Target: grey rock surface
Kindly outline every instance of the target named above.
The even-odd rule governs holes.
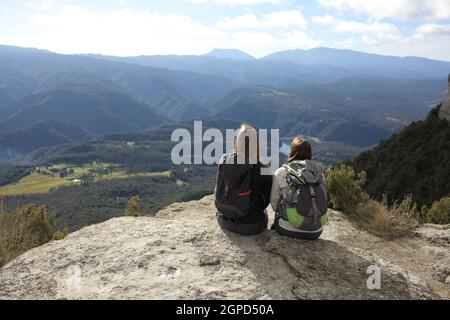
[[[0,299],[324,299],[422,299],[447,298],[450,290],[442,273],[431,280],[425,276],[433,274],[433,265],[414,268],[409,266],[424,266],[424,261],[413,261],[422,258],[432,259],[438,264],[448,259],[449,251],[444,241],[430,242],[418,234],[410,243],[388,242],[357,229],[339,212],[331,211],[330,224],[326,227],[321,240],[313,242],[281,237],[269,230],[257,236],[246,237],[222,231],[215,222],[215,211],[212,197],[208,196],[198,201],[172,204],[152,217],[129,217],[115,218],[101,224],[91,226],[71,234],[64,240],[52,242],[23,254],[0,269]],[[381,289],[367,289],[368,270],[372,265],[381,269]],[[440,237],[446,237],[442,233],[449,229],[438,229]],[[425,235],[432,237],[429,226]],[[426,249],[422,243],[430,243]],[[419,250],[427,250],[427,256]]]

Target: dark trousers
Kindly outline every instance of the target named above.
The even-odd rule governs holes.
[[[278,219],[277,218],[275,222],[272,226],[271,229],[276,231],[279,235],[298,239],[309,240],[318,240],[322,233],[322,230],[314,233],[298,231],[292,232],[294,231],[287,230],[281,227],[278,223]]]
[[[238,220],[229,219],[225,217],[219,213],[217,213],[216,216],[218,222],[221,228],[232,232],[244,235],[255,235],[260,233],[267,229],[268,223],[268,217],[266,212],[263,219],[254,223],[244,223]]]

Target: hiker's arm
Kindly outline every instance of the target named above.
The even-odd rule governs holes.
[[[264,208],[268,208],[266,207],[270,204],[270,200],[272,187],[273,178],[272,175],[264,175],[266,176],[262,176],[264,180],[263,186],[263,190],[262,191],[264,195],[264,200],[265,198],[266,203],[264,203]]]
[[[276,177],[273,177],[272,185],[271,190],[270,200],[271,204],[272,207],[275,212],[277,211],[281,195],[281,190]]]
[[[216,189],[219,181],[219,168],[220,164],[224,163],[226,158],[226,154],[222,155],[219,161],[219,164],[217,166],[216,181],[214,189],[214,194],[216,193]]]

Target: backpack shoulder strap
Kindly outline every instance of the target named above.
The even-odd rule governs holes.
[[[298,163],[294,162],[293,162],[286,165],[287,174],[286,175],[288,183],[302,184],[303,185],[307,183],[302,175],[302,169],[304,169],[304,167]]]
[[[290,188],[292,184],[292,182],[291,177],[290,179],[291,174],[289,171],[289,164],[283,164],[282,166],[285,170],[284,177],[285,183],[284,190],[280,190],[280,198],[279,207],[277,211],[277,214],[278,218],[283,218],[284,220],[288,220],[287,209],[287,199],[289,196],[290,192]]]

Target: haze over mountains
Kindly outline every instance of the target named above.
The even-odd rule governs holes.
[[[415,79],[432,78],[442,76],[442,68],[448,68],[450,62],[431,60],[426,58],[385,56],[341,49],[323,48],[316,48],[308,50],[291,50],[274,53],[262,58],[257,59],[241,51],[224,49],[216,49],[204,56],[179,56],[175,55],[159,56],[116,57],[97,55],[87,55],[109,60],[135,63],[146,66],[160,67],[177,70],[181,70],[212,74],[220,74],[224,76],[239,75],[251,82],[255,81],[259,84],[269,79],[256,79],[256,76],[267,75],[274,78],[287,72],[283,77],[301,80],[301,76],[305,76],[304,82],[331,82],[344,77],[365,76],[377,76],[387,78],[406,78]],[[217,59],[224,59],[221,64],[217,64]]]
[[[115,57],[95,55],[61,55],[42,50],[0,46],[0,157],[9,160],[20,157],[41,147],[86,140],[116,132],[140,131],[162,124],[186,123],[195,119],[229,119],[238,122],[250,122],[261,128],[279,128],[283,137],[301,134],[362,148],[376,144],[381,139],[386,138],[412,121],[422,119],[446,94],[445,78],[450,70],[450,62],[408,57],[404,58],[375,55],[346,50],[319,48],[306,51],[296,50],[277,53],[258,59],[236,50],[216,50],[204,56],[161,56]]]

